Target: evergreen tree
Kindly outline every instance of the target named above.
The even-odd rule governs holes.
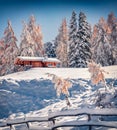
[[[48,57],[56,57],[55,46],[53,43],[49,42],[48,42],[44,44],[45,52],[46,53]]]
[[[75,49],[75,46],[77,42],[76,39],[77,41],[77,36],[76,38],[77,32],[77,21],[76,14],[73,10],[72,15],[72,16],[70,20],[69,32],[68,47],[68,66],[71,67],[75,67],[76,64],[75,60],[76,56],[75,58],[75,51],[74,53]]]
[[[91,27],[87,21],[86,18],[85,14],[82,12],[80,12],[79,17],[79,28],[77,34],[77,43],[75,49],[76,47],[76,53],[75,51],[76,60],[75,58],[76,63],[76,67],[80,67],[82,68],[87,67],[87,61],[91,59],[92,54],[91,53]]]
[[[101,18],[99,21],[99,22],[95,27],[97,31],[97,35],[95,37],[93,45],[93,50],[92,48],[93,52],[93,58],[96,63],[100,63],[102,66],[106,66],[114,64],[113,63],[113,59],[112,50],[111,46],[109,42],[110,42],[109,33],[111,31],[107,31],[111,29],[108,28],[108,26],[105,20],[103,19],[105,18]]]
[[[4,49],[4,54],[2,58],[3,58],[2,63],[2,70],[1,75],[2,75],[14,72],[15,70],[14,61],[18,54],[18,48],[16,42],[17,40],[15,36],[14,32],[12,28],[11,23],[12,22],[8,21],[8,25],[6,29],[5,30],[3,39],[5,50]]]
[[[114,61],[114,65],[117,65],[117,22],[113,27],[111,37],[111,41],[113,54]]]
[[[67,52],[68,44],[67,46],[68,42],[68,38],[67,25],[66,19],[65,18],[62,22],[62,24],[59,30],[58,39],[57,43],[58,42],[57,44],[56,51],[57,58],[61,61],[61,66],[63,67],[67,67],[68,65],[67,56]]]

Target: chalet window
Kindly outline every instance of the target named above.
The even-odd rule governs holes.
[[[60,67],[60,63],[59,62],[56,66],[56,67]]]
[[[53,65],[49,63],[48,66],[48,67],[52,67]]]

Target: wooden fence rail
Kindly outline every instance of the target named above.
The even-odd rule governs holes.
[[[8,119],[3,122],[0,122],[0,130],[4,129],[5,127],[9,127],[9,130],[15,130],[16,125],[26,124],[27,128],[27,130],[54,130],[60,127],[75,127],[88,126],[90,130],[92,129],[92,126],[100,126],[104,127],[117,128],[117,120],[115,121],[107,121],[93,120],[92,116],[93,117],[100,116],[116,116],[117,119],[117,109],[110,109],[106,108],[102,109],[88,109],[88,108],[86,109],[68,110],[59,112],[49,113],[50,114],[46,117],[28,117],[12,119]],[[55,120],[59,117],[66,117],[73,116],[72,119],[73,119],[75,115],[75,117],[79,116],[80,115],[86,115],[88,117],[87,120],[83,120],[81,121],[74,119],[76,120],[68,121],[64,121],[59,123]],[[49,122],[51,122],[50,125],[48,125],[44,127],[42,127],[30,125],[30,122],[45,122],[49,124]]]

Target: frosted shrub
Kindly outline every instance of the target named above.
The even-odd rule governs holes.
[[[69,99],[68,100],[69,93],[68,89],[72,87],[72,83],[66,79],[64,79],[53,74],[49,74],[48,72],[48,76],[51,76],[52,77],[52,81],[54,84],[54,86],[56,90],[57,96],[61,96],[59,95],[64,94],[66,98],[66,104],[69,106],[71,106]]]
[[[108,87],[107,87],[104,74],[105,73],[109,74],[107,73],[109,72],[104,71],[99,64],[97,64],[93,61],[89,62],[87,62],[88,66],[88,70],[91,74],[91,82],[95,85],[96,85],[101,82],[104,84],[105,88],[106,91]]]
[[[106,93],[101,93],[101,92],[97,90],[96,94],[97,93],[95,97],[96,97],[95,100],[96,106],[98,106],[102,108],[106,108],[105,107],[109,108],[113,107],[113,106],[112,100],[114,99],[115,91],[115,90],[113,86],[114,82],[113,82],[109,85],[108,83],[108,87],[105,80],[104,72],[105,73],[109,74],[107,73],[109,72],[106,72],[102,69],[100,65],[95,63],[94,61],[89,61],[91,62],[87,62],[88,65],[88,69],[91,74],[91,82],[95,85],[99,85],[97,84],[101,82],[101,84],[102,82],[105,88]]]

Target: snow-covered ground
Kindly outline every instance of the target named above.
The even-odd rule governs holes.
[[[47,75],[46,74],[46,73],[50,73],[55,74],[58,76],[65,78],[77,79],[80,78],[89,79],[90,77],[90,73],[89,73],[87,68],[33,68],[29,70],[28,71],[15,73],[0,77],[0,79],[8,79],[12,78],[10,79],[21,80],[28,80],[44,78],[44,79],[48,79]],[[105,77],[108,78],[114,78],[116,76],[117,78],[117,73],[116,75],[117,70],[117,66],[110,66],[106,67],[101,67],[106,71],[110,73],[108,74],[105,73]]]
[[[25,116],[38,116],[40,117],[47,116],[49,112],[55,112],[65,110],[69,108],[66,106],[66,102],[64,99],[64,95],[62,95],[59,99],[56,95],[56,92],[54,88],[54,85],[51,80],[51,77],[48,77],[47,73],[55,74],[63,78],[69,78],[73,84],[72,88],[69,90],[70,94],[69,98],[72,105],[69,109],[86,108],[93,108],[108,107],[110,108],[117,107],[117,96],[116,91],[114,94],[112,86],[117,87],[117,66],[110,66],[108,67],[104,67],[103,69],[108,72],[109,72],[109,74],[105,74],[107,85],[109,87],[110,91],[105,94],[104,88],[102,84],[100,84],[96,86],[92,85],[90,79],[90,73],[89,73],[87,68],[83,69],[84,68],[78,69],[80,68],[34,68],[27,71],[21,72],[16,73],[0,77],[0,118],[6,118],[9,116],[10,119],[15,118],[23,116],[26,114]],[[86,117],[79,116],[76,120],[81,120],[85,118]],[[68,120],[72,120],[72,118],[62,118],[61,121]],[[108,130],[105,128],[101,130]],[[69,130],[69,128],[64,129]],[[34,125],[38,125],[40,124],[36,124]]]

